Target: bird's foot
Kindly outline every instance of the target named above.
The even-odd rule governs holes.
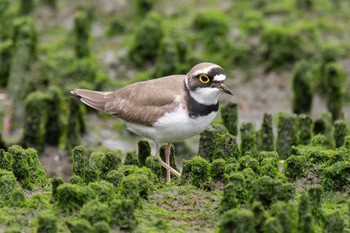
[[[160,159],[161,163],[161,164],[164,168],[172,173],[177,177],[181,177],[181,174],[169,165],[165,163],[165,162]]]

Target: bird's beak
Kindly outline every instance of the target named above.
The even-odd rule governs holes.
[[[233,92],[222,82],[217,85],[216,86],[220,91],[226,93],[230,95],[233,95]]]

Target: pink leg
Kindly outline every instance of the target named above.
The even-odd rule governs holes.
[[[166,163],[170,168],[170,161],[171,147],[172,143],[169,142],[166,147],[165,151],[165,155]],[[166,181],[168,184],[171,180],[170,174],[170,170],[168,169],[166,169]]]
[[[181,174],[170,166],[170,155],[171,143],[170,143],[169,143],[166,148],[165,154],[166,160],[167,162],[167,154],[169,154],[168,159],[169,159],[169,163],[164,162],[160,157],[159,154],[159,146],[160,145],[156,144],[156,155],[159,159],[161,164],[167,171],[167,173],[170,172],[174,174],[175,176],[180,177],[181,177]],[[169,152],[166,151],[170,150],[169,151]],[[170,146],[168,145],[170,144]],[[168,148],[169,146],[169,150]],[[169,179],[170,181],[170,178]],[[167,181],[168,183],[168,180]]]

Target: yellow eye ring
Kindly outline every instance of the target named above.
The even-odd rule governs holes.
[[[204,84],[206,84],[210,82],[210,81],[209,77],[205,74],[201,74],[199,77],[200,82]]]

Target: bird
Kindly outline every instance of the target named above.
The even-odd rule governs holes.
[[[170,152],[172,143],[180,141],[199,134],[205,130],[213,121],[216,118],[219,106],[219,97],[224,93],[230,95],[234,94],[224,83],[226,76],[223,68],[216,64],[208,62],[203,62],[192,67],[187,74],[177,74],[139,82],[133,83],[114,91],[97,91],[82,89],[74,89],[71,94],[85,104],[93,108],[116,116],[126,125],[127,129],[136,134],[144,137],[154,142],[156,146],[156,155],[159,159],[161,164],[166,170],[166,183],[171,181],[170,174],[173,173],[176,177],[181,177],[180,173],[170,166]],[[165,156],[165,162],[159,157],[159,148],[162,143],[166,143]]]

